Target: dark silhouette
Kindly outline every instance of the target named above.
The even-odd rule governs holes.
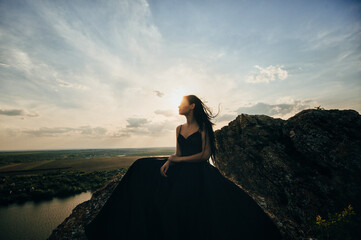
[[[176,127],[177,143],[176,154],[172,155],[166,160],[158,160],[154,158],[142,158],[135,161],[130,167],[94,220],[85,226],[85,232],[88,239],[115,239],[128,240],[132,239],[177,240],[203,240],[214,239],[221,240],[244,239],[282,239],[279,230],[268,216],[258,205],[255,201],[236,185],[221,174],[218,169],[208,162],[210,156],[214,157],[216,153],[212,124],[209,119],[210,115],[206,113],[207,109],[199,98],[193,95],[189,95],[184,97],[179,108],[179,114],[187,116],[187,123]]]

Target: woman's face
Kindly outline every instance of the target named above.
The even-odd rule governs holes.
[[[185,115],[194,109],[195,104],[194,103],[190,105],[188,99],[185,97],[183,97],[183,98],[179,106],[178,105],[179,110],[179,114],[181,115]]]

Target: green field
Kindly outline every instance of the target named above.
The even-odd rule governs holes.
[[[91,149],[69,150],[55,150],[33,151],[12,151],[14,152],[4,151],[0,152],[0,167],[5,166],[10,164],[21,163],[26,163],[43,161],[58,160],[69,160],[90,159],[98,157],[104,157],[133,156],[139,156],[144,157],[148,156],[169,155],[173,154],[175,151],[175,147],[168,147],[164,148],[132,148],[110,149]]]
[[[134,161],[145,156],[124,156],[120,157],[95,157],[90,159],[86,159],[62,160],[49,160],[29,162],[8,164],[0,167],[0,175],[17,175],[33,173],[41,173],[59,170],[59,169],[68,170],[77,170],[87,172],[98,171],[113,170],[125,167],[129,167]]]

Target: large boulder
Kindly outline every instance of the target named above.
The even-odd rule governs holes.
[[[354,207],[355,213],[360,213],[361,209],[361,118],[359,113],[353,110],[329,110],[307,109],[286,120],[271,117],[264,115],[253,115],[241,114],[226,126],[215,132],[218,151],[214,164],[226,176],[247,192],[272,218],[279,227],[286,239],[297,239],[309,237],[309,222],[315,220],[316,215],[327,216],[328,213],[339,212],[350,204]]]

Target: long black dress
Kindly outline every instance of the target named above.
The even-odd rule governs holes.
[[[85,232],[88,239],[111,239],[128,240],[133,239],[146,240],[150,239],[159,240],[196,240],[271,239],[282,239],[280,233],[275,225],[252,198],[236,185],[221,174],[217,168],[207,162],[177,162],[170,166],[167,172],[167,178],[160,174],[160,168],[167,161],[154,158],[140,158],[132,164],[98,214],[91,223],[85,226]],[[201,133],[198,131],[186,138],[179,133],[177,140],[183,157],[202,152],[202,142]]]

